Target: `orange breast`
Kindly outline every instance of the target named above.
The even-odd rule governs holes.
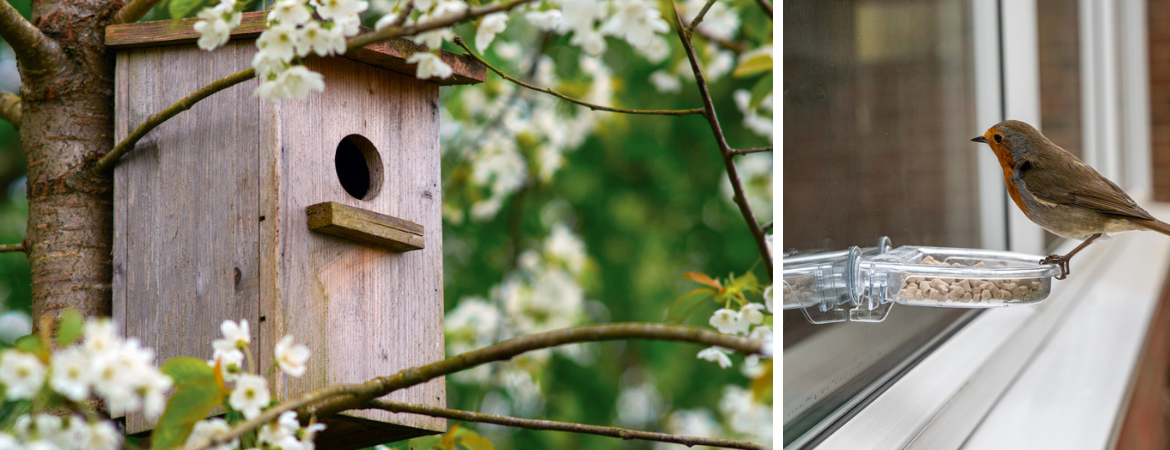
[[[1028,209],[1024,203],[1017,187],[1012,180],[1014,173],[1014,159],[1007,148],[993,144],[992,147],[1002,167],[1005,181],[1005,186],[1011,198],[1025,215],[1031,219]]]

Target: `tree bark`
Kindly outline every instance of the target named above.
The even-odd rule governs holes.
[[[21,63],[22,124],[20,131],[28,164],[28,190],[29,212],[25,242],[31,268],[33,316],[37,318],[71,305],[84,315],[109,316],[111,307],[112,194],[109,180],[98,180],[85,186],[67,182],[71,174],[98,158],[113,146],[113,55],[107,53],[104,44],[104,28],[121,6],[122,1],[88,0],[33,0],[31,22],[59,46],[64,57],[58,66],[37,71]]]

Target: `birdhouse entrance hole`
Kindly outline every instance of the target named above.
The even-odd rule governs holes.
[[[360,200],[372,200],[378,193],[382,184],[383,174],[381,157],[373,144],[364,137],[355,134],[344,137],[337,147],[334,160],[338,179],[345,191],[351,196]]]

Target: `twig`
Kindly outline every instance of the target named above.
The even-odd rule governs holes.
[[[490,70],[496,73],[503,78],[522,87],[554,96],[578,105],[584,106],[596,111],[603,111],[628,114],[661,115],[681,116],[695,114],[703,114],[703,109],[699,108],[683,110],[639,110],[616,108],[598,105],[579,100],[554,91],[548,88],[541,88],[524,82],[508,75],[488,63],[483,59],[471,51],[461,38],[456,37],[454,42],[465,50],[466,54],[483,64]]]
[[[15,252],[26,252],[25,246],[22,242],[18,244],[0,244],[0,253]]]
[[[733,41],[712,35],[706,29],[698,28],[692,31],[696,34],[726,50],[730,51],[738,55],[746,51],[747,49],[747,45],[743,43]]]
[[[690,446],[696,445],[726,448],[754,450],[763,450],[764,446],[753,442],[679,435],[625,429],[614,427],[590,425],[546,420],[536,420],[472,412],[424,405],[376,399],[369,402],[369,407],[396,413],[408,413],[452,419],[467,422],[485,423],[537,430],[561,431],[621,438],[625,440],[641,440],[674,443]]]
[[[505,341],[436,362],[403,370],[393,375],[377,377],[365,383],[335,386],[305,394],[295,399],[273,406],[254,418],[241,422],[200,449],[224,444],[274,419],[287,410],[301,410],[301,414],[325,417],[345,410],[364,407],[369,401],[398,390],[421,384],[436,378],[496,361],[505,361],[527,352],[581,342],[639,339],[679,341],[726,348],[747,355],[765,353],[764,343],[698,328],[639,323],[624,323],[571,328],[536,334]]]
[[[764,263],[769,279],[773,277],[773,265],[771,256],[767,246],[765,235],[756,219],[744,193],[744,188],[733,159],[735,154],[732,148],[728,145],[718,120],[708,88],[688,32],[676,10],[674,16],[678,35],[685,49],[693,71],[704,105],[705,111],[704,116],[709,123],[723,158],[727,174],[734,192],[734,201],[738,206],[756,242]]]
[[[716,0],[708,0],[706,4],[702,8],[687,28],[688,31],[693,33],[697,26],[703,19],[711,7],[715,4]]]
[[[255,77],[255,69],[249,68],[215,81],[199,89],[163,110],[151,116],[136,128],[132,132],[92,166],[91,171],[96,174],[104,174],[111,170],[120,158],[135,147],[136,143],[150,131],[181,112],[188,110],[201,100],[230,87],[251,79]]]
[[[22,115],[21,98],[13,93],[3,92],[0,95],[0,118],[10,122],[15,128],[19,129],[21,124]]]
[[[7,1],[0,1],[0,37],[8,42],[26,72],[39,72],[56,71],[64,59],[64,55],[59,45],[53,40],[44,35],[38,28],[23,18],[17,10]]]
[[[147,14],[161,0],[132,0],[122,6],[110,24],[117,24],[132,23],[136,22]]]
[[[762,226],[762,229],[766,232],[771,230],[773,226],[773,221],[769,221]]]
[[[760,147],[744,149],[733,149],[731,152],[733,156],[762,152],[772,152],[773,148],[770,146],[766,147]]]
[[[773,7],[769,0],[757,0],[760,6],[768,15],[769,19],[774,19]]]

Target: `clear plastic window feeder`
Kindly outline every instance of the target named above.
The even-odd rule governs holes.
[[[880,322],[885,319],[894,303],[916,306],[967,308],[985,308],[1037,303],[1047,298],[1051,290],[1052,278],[1060,274],[1058,266],[1037,264],[1043,257],[1021,253],[987,250],[933,247],[904,246],[891,250],[889,238],[882,238],[877,247],[865,248],[852,247],[848,250],[786,257],[783,268],[784,309],[800,309],[811,323],[827,323],[849,321]]]

